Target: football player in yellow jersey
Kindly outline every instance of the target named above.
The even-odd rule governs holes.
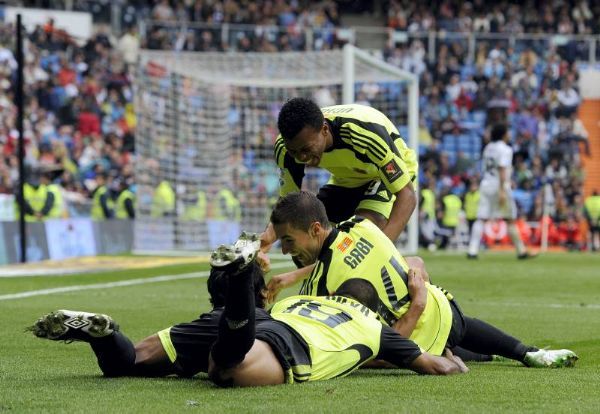
[[[570,350],[547,351],[528,346],[485,322],[464,315],[451,295],[442,289],[425,282],[426,292],[424,306],[413,310],[411,305],[415,295],[409,286],[416,282],[409,272],[407,263],[392,243],[380,229],[368,220],[357,216],[334,227],[330,225],[324,206],[316,196],[308,192],[289,193],[277,202],[270,218],[277,236],[281,241],[283,253],[298,257],[303,264],[316,264],[309,277],[305,278],[300,293],[311,295],[333,295],[344,281],[351,278],[367,279],[376,289],[379,299],[378,314],[381,320],[403,335],[415,341],[424,350],[439,356],[447,348],[460,347],[479,354],[497,355],[520,361],[529,366],[570,366],[578,357]]]
[[[406,146],[394,124],[381,112],[371,107],[360,105],[339,105],[321,108],[308,98],[293,98],[282,107],[278,119],[278,126],[281,134],[275,144],[275,159],[281,171],[280,186],[280,197],[301,189],[305,166],[324,168],[332,174],[329,182],[319,190],[318,197],[324,203],[329,219],[336,223],[358,214],[371,220],[392,240],[396,240],[406,225],[416,205],[415,191],[412,184],[417,174],[417,160],[415,152]],[[277,238],[270,223],[261,237],[261,251],[266,254]],[[260,258],[265,263],[264,268],[268,268],[268,258],[263,253]]]
[[[444,357],[435,356],[422,351],[414,342],[399,335],[378,320],[374,311],[378,305],[377,294],[368,280],[352,279],[343,282],[335,296],[322,297],[302,296],[289,297],[278,303],[271,310],[272,320],[256,324],[253,288],[255,267],[250,265],[255,259],[259,246],[247,245],[239,249],[229,246],[220,246],[211,256],[211,265],[228,273],[229,278],[225,300],[226,306],[219,323],[218,338],[212,348],[209,361],[209,377],[219,386],[256,386],[322,380],[345,376],[374,358],[424,374],[444,375],[469,371],[463,362],[448,351]]]

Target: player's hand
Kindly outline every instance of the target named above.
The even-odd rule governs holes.
[[[267,302],[272,303],[275,301],[277,296],[280,292],[283,289],[294,284],[295,283],[295,279],[291,273],[284,273],[282,274],[273,276],[267,284]]]
[[[408,272],[408,286],[407,286],[412,305],[410,306],[416,305],[420,306],[424,308],[427,302],[427,289],[425,283],[421,274],[420,273],[420,269],[416,268],[410,268]]]
[[[466,366],[461,358],[453,354],[449,348],[445,348],[443,356],[448,359],[454,362],[459,368],[461,372],[461,373],[465,373],[469,372],[469,368]]]
[[[264,273],[268,273],[271,269],[271,264],[269,256],[264,252],[261,250],[259,250],[257,256],[256,261]]]

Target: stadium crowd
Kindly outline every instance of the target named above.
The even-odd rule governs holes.
[[[392,30],[382,55],[388,62],[419,75],[421,92],[420,151],[420,187],[431,188],[438,198],[434,212],[422,212],[443,221],[445,212],[442,197],[451,193],[462,199],[468,220],[467,189],[480,179],[477,162],[491,124],[505,118],[511,127],[512,145],[515,152],[514,193],[523,222],[540,222],[544,206],[550,211],[550,241],[574,248],[584,248],[582,183],[584,178],[579,152],[590,153],[586,130],[576,115],[581,99],[577,87],[577,58],[583,53],[577,41],[551,46],[545,41],[520,42],[513,46],[502,40],[477,41],[474,57],[469,58],[466,38],[438,40],[435,59],[429,60],[426,40],[416,34],[434,30],[457,32],[586,34],[599,31],[600,5],[583,0],[543,3],[538,10],[532,3],[498,2],[489,11],[482,0],[470,2],[433,1],[416,3],[407,1],[382,2],[383,22]],[[61,188],[70,210],[62,214],[78,215],[78,206],[89,206],[97,188],[103,185],[114,193],[113,198],[133,184],[134,142],[136,118],[132,102],[131,73],[139,48],[208,51],[275,51],[334,48],[344,43],[335,30],[343,25],[339,2],[233,1],[194,2],[159,0],[149,6],[144,2],[129,2],[125,15],[133,8],[135,17],[155,20],[141,35],[132,24],[118,39],[101,24],[93,37],[82,45],[50,22],[29,32],[25,58],[26,117],[25,132],[27,164],[46,175]],[[13,25],[0,25],[0,153],[0,193],[14,194],[17,181],[14,87]],[[237,183],[238,197],[263,203],[277,194],[276,177],[262,167],[271,153],[261,150],[275,142],[276,128],[272,108],[261,108],[256,115],[259,130],[267,136],[253,143],[243,134],[238,138],[236,156],[244,160]],[[361,101],[373,102],[389,100],[390,89],[363,87]],[[248,25],[233,31],[224,44],[217,26],[224,23]],[[201,22],[210,26],[180,30],[181,22]],[[317,29],[309,46],[303,28]],[[415,35],[399,42],[393,34],[398,31]],[[523,226],[533,243],[540,233]],[[233,105],[231,120],[241,108]],[[251,179],[260,175],[264,180]]]

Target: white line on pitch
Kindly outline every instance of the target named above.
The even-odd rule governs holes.
[[[11,294],[0,295],[0,301],[26,298],[31,297],[78,291],[94,289],[104,289],[117,287],[138,285],[151,283],[207,277],[210,271],[203,272],[197,272],[174,275],[169,275],[146,278],[131,279],[112,282],[83,285],[76,285],[45,289],[20,292]],[[290,263],[276,263],[271,266],[272,269],[290,267]]]

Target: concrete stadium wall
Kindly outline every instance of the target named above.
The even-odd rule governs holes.
[[[596,69],[588,69],[579,71],[580,78],[579,79],[579,88],[582,99],[587,99],[596,100],[600,99],[600,70]]]

